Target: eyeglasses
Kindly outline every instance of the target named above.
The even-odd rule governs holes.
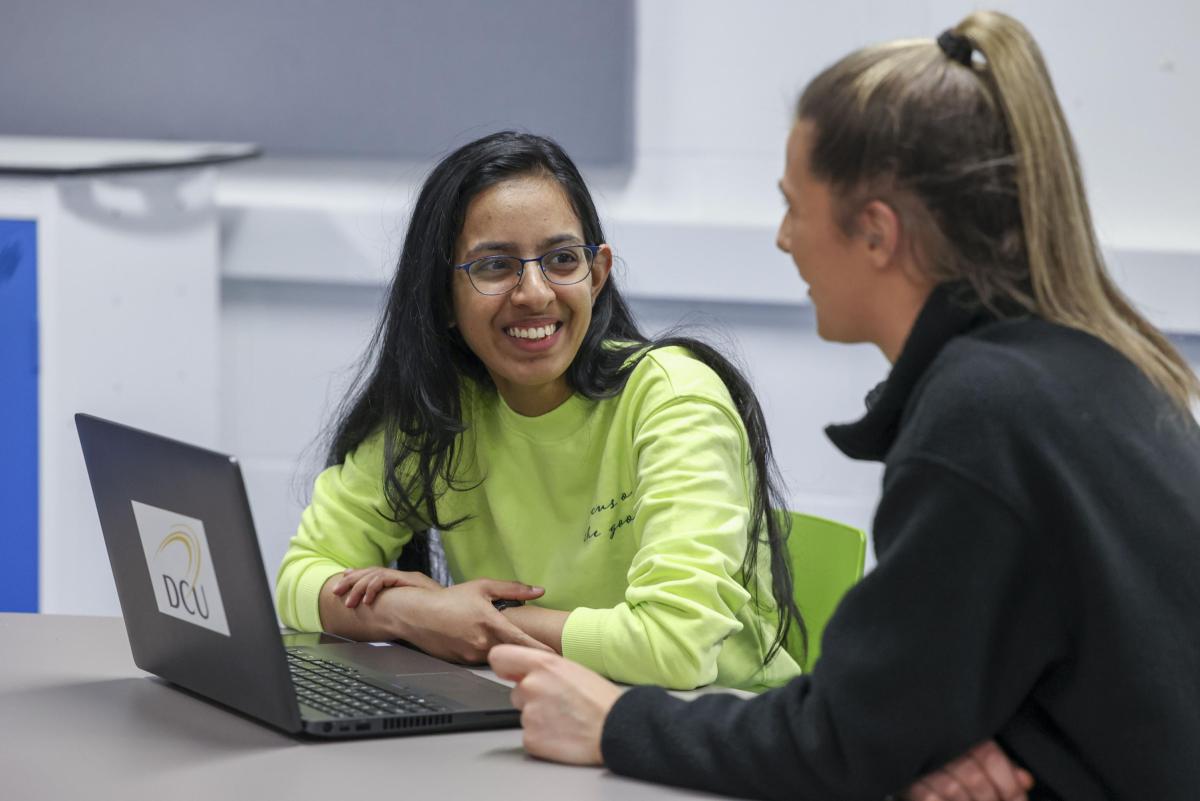
[[[583,281],[589,274],[592,263],[600,245],[572,245],[554,249],[538,257],[526,259],[506,255],[488,256],[455,266],[454,270],[464,270],[476,291],[486,295],[498,295],[510,292],[518,286],[523,278],[526,264],[536,262],[547,282],[558,285],[570,285]]]

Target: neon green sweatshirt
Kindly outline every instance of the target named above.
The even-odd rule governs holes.
[[[533,418],[518,415],[492,390],[472,386],[463,393],[464,455],[454,484],[468,489],[445,491],[436,504],[441,519],[471,518],[441,536],[454,581],[481,578],[512,580],[546,588],[537,605],[570,612],[562,636],[563,655],[619,682],[689,688],[711,683],[754,690],[777,686],[800,671],[783,650],[763,668],[776,620],[774,609],[761,613],[739,580],[749,518],[751,469],[747,435],[725,386],[712,370],[680,348],[663,348],[643,357],[619,396],[594,402],[576,394],[552,412]],[[345,461],[322,472],[278,574],[276,594],[280,619],[299,630],[320,630],[318,595],[327,578],[347,568],[391,564],[411,535],[410,528],[385,518],[382,435],[365,440]],[[761,605],[771,605],[766,551],[759,558],[758,594]]]

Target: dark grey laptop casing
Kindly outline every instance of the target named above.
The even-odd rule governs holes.
[[[191,691],[288,732],[334,737],[398,734],[519,725],[519,712],[511,706],[507,687],[409,648],[397,646],[378,647],[312,635],[287,635],[304,653],[352,666],[364,680],[386,689],[409,688],[446,706],[447,712],[338,718],[298,705],[239,466],[235,458],[81,413],[75,417],[135,664],[140,668]],[[160,612],[133,509],[132,500],[203,521],[212,567],[220,585],[229,637]]]

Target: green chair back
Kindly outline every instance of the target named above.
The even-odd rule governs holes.
[[[826,625],[843,596],[863,575],[867,536],[860,529],[835,521],[790,511],[792,526],[787,545],[794,582],[793,596],[807,626],[808,638],[807,659],[802,653],[798,636],[790,639],[788,650],[806,672],[810,672],[820,655],[821,638]]]

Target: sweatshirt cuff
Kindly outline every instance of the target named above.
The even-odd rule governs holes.
[[[604,722],[601,737],[601,755],[606,766],[615,773],[628,776],[641,777],[647,774],[645,764],[647,753],[645,740],[649,718],[659,714],[670,715],[687,703],[656,687],[633,687],[622,694],[610,710]]]
[[[608,677],[603,655],[604,633],[611,610],[580,607],[570,613],[563,628],[562,637],[562,653],[564,657]]]
[[[334,563],[321,563],[310,566],[301,576],[296,591],[295,607],[298,617],[299,631],[316,632],[323,630],[320,614],[320,593],[324,585],[329,578],[341,572],[346,568]]]

